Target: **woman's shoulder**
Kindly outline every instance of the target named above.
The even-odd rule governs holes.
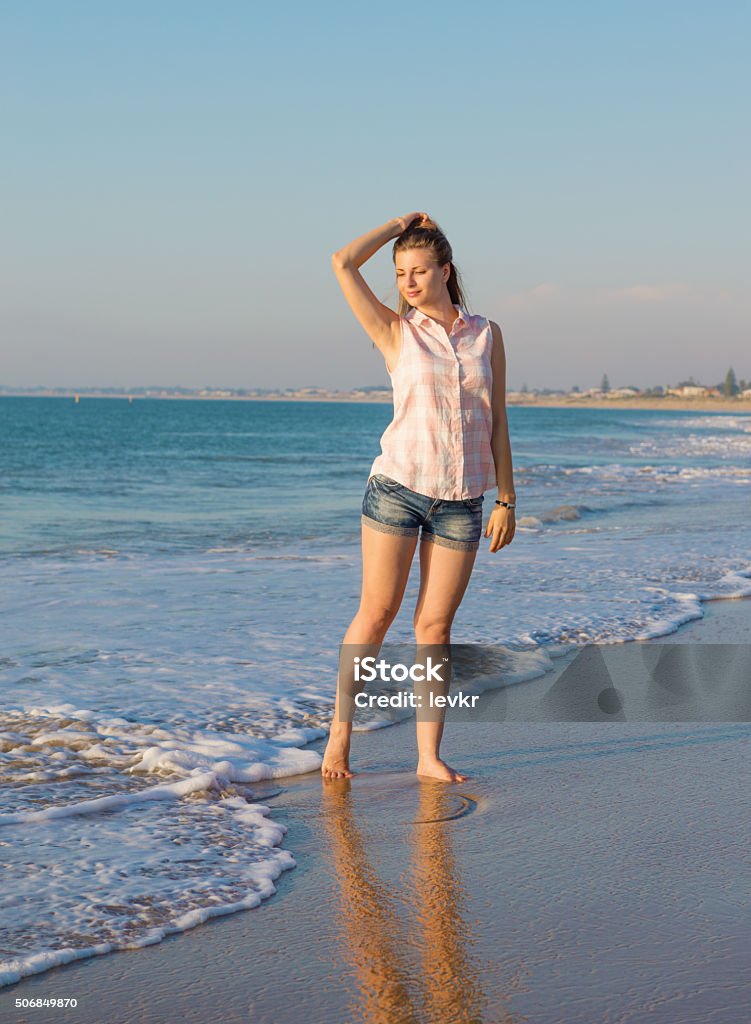
[[[484,314],[478,313],[467,313],[466,318],[467,323],[470,328],[478,332],[490,329],[495,333],[499,329],[497,324]]]
[[[471,311],[464,306],[455,304],[455,307],[458,311],[460,315],[464,319],[469,323],[486,325],[489,323],[489,319],[483,313]]]
[[[482,327],[490,327],[494,335],[500,333],[500,327],[497,322],[482,314],[469,314],[469,321],[472,323]]]

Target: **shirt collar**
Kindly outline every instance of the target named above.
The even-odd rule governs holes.
[[[428,316],[415,307],[412,307],[405,315],[406,319],[418,321],[422,324],[426,322],[435,322]],[[452,304],[458,313],[458,319],[466,324],[469,319],[469,315],[463,307],[457,304]]]

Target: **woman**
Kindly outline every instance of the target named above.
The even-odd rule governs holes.
[[[382,353],[393,385],[394,417],[381,439],[382,451],[372,465],[362,508],[363,581],[360,606],[344,637],[343,644],[381,644],[401,604],[420,530],[420,588],[414,618],[416,644],[449,644],[451,625],[469,581],[481,535],[484,491],[497,486],[498,496],[485,531],[493,553],[511,542],[515,531],[515,494],[505,403],[505,356],[501,330],[495,322],[468,313],[450,245],[436,223],[422,212],[391,220],[350,243],[332,257],[334,271],[354,315]],[[393,253],[399,297],[399,313],[381,304],[358,270],[382,245],[396,237]],[[468,778],[442,761],[438,754],[444,722],[417,721],[418,775],[449,782],[463,781]],[[348,763],[352,722],[339,720],[340,686],[321,771],[324,778],[345,778],[353,776]]]

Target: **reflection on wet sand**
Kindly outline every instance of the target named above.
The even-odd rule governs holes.
[[[412,822],[404,853],[412,852],[397,883],[380,879],[369,859],[367,836],[355,821],[357,797],[348,778],[322,790],[322,821],[330,855],[330,869],[338,885],[336,895],[341,949],[330,953],[355,975],[357,996],[348,1020],[373,1024],[512,1024],[524,1019],[502,1010],[491,1011],[482,989],[480,969],[472,954],[475,942],[469,918],[471,897],[463,886],[451,843],[452,820],[467,813],[464,800],[457,815],[457,795],[440,782],[419,782],[416,820]],[[358,798],[367,800],[367,794],[361,792]]]
[[[421,958],[425,1020],[434,1021],[478,1022],[483,1020],[482,1009],[485,1001],[480,983],[480,973],[472,959],[471,952],[475,942],[467,916],[469,900],[453,853],[449,824],[444,820],[451,812],[452,801],[441,783],[422,783],[420,787],[418,820],[422,823],[413,827],[410,837],[412,855],[411,864],[414,889],[415,933]]]

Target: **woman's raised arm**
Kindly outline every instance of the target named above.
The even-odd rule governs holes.
[[[392,330],[392,325],[400,319],[397,314],[378,300],[358,270],[371,256],[387,242],[399,236],[416,219],[424,215],[420,213],[411,213],[404,217],[394,218],[351,242],[332,255],[332,265],[345,297],[356,318],[385,357],[387,364],[394,351],[396,337]]]

